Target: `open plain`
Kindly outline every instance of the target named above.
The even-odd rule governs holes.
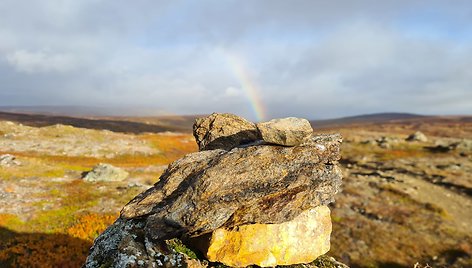
[[[84,262],[94,238],[116,219],[121,208],[137,194],[152,186],[169,163],[198,148],[191,133],[191,127],[194,117],[148,118],[82,118],[0,113],[0,267],[80,267]],[[472,261],[472,116],[434,117],[390,115],[369,116],[333,121],[312,121],[313,130],[320,133],[341,133],[343,137],[341,164],[344,172],[343,191],[336,196],[336,202],[331,205],[333,225],[330,255],[352,267],[412,267],[417,263],[422,267],[428,265],[435,267],[471,267]],[[126,180],[86,182],[83,177],[99,163],[109,164],[126,172]]]

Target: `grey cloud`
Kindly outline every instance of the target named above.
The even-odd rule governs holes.
[[[318,118],[370,112],[401,111],[424,113],[472,113],[471,72],[472,32],[463,25],[470,25],[472,7],[465,1],[457,1],[454,5],[441,1],[393,1],[198,1],[88,1],[1,1],[0,8],[0,105],[18,105],[51,104],[153,107],[157,110],[178,113],[206,113],[214,111],[230,111],[254,118],[250,102],[242,87],[241,82],[226,59],[227,54],[240,55],[245,61],[247,70],[259,89],[270,117],[292,115]],[[425,24],[435,37],[421,31]],[[227,94],[227,88],[233,88],[233,94]],[[450,28],[456,29],[451,37]]]

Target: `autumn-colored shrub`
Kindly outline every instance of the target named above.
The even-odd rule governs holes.
[[[17,232],[4,227],[5,226],[15,226],[19,229],[27,229],[29,225],[36,226],[32,229],[38,228],[37,224],[43,224],[41,221],[42,216],[29,223],[21,222],[16,216],[8,214],[0,214],[0,239],[3,241],[0,244],[0,267],[79,267],[83,264],[94,239],[110,225],[116,218],[118,214],[109,214],[87,213],[76,216],[72,225],[68,227],[62,226],[65,230],[61,231],[61,226],[46,226],[42,227],[45,232],[52,231],[56,231],[53,233],[27,233]],[[61,215],[63,223],[71,221],[69,218],[74,218],[73,214],[71,215]]]
[[[16,225],[20,222],[21,222],[16,215],[10,214],[0,214],[0,227],[3,226],[11,226]]]
[[[112,224],[117,217],[117,215],[111,214],[102,214],[86,213],[88,214],[81,215],[77,217],[77,222],[72,226],[67,229],[67,234],[73,237],[78,238],[89,241],[92,241],[102,232],[110,225]]]
[[[146,141],[150,142],[155,148],[161,150],[164,154],[171,155],[181,155],[192,152],[196,151],[198,148],[192,136],[188,134],[176,134],[172,135],[160,134],[147,134],[142,136]]]
[[[0,243],[0,267],[36,267],[40,268],[45,267],[80,267],[84,263],[89,249],[91,245],[90,241],[79,239],[63,234],[49,234],[27,233],[12,233],[10,239],[5,240]]]

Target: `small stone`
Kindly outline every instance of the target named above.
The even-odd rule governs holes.
[[[99,163],[101,164],[96,165],[89,173],[88,171],[84,177],[83,176],[84,181],[90,182],[107,181],[122,181],[124,180],[128,177],[129,173],[122,169],[109,164]]]
[[[427,139],[426,135],[419,131],[416,132],[410,135],[406,138],[406,141],[415,141],[426,142],[428,141],[428,137]]]
[[[376,140],[378,146],[382,148],[387,149],[391,147],[392,145],[393,144],[399,142],[394,138],[386,136],[383,136]]]
[[[472,150],[472,140],[464,139],[457,143],[456,149],[461,150],[463,152],[471,152]]]
[[[5,154],[0,156],[0,166],[4,167],[8,167],[18,165],[20,165],[20,162],[16,160],[16,157],[10,154]]]
[[[312,134],[313,130],[308,120],[300,118],[290,117],[289,118],[275,119],[270,121],[257,124],[257,127],[261,134],[263,140],[269,143],[287,146],[295,146],[301,144],[304,140],[306,138]]]
[[[234,267],[243,267],[251,265],[257,265],[263,267],[282,265],[287,265],[311,262],[320,256],[328,252],[330,248],[330,235],[332,228],[330,216],[330,209],[326,206],[318,206],[318,207],[305,211],[291,221],[278,224],[258,224],[244,225],[231,229],[220,228],[211,233],[208,246],[204,247],[205,243],[198,243],[200,238],[196,238],[194,242],[210,261],[215,262],[220,262],[226,265]]]
[[[373,139],[366,139],[368,140],[361,141],[361,144],[372,146],[373,146],[377,145],[377,141]]]
[[[224,114],[214,113],[209,116],[196,119],[196,120],[193,126],[193,134],[199,147],[199,151],[217,149],[230,150],[235,147],[253,142],[259,140],[259,134],[255,124],[250,122],[243,118],[232,114]]]

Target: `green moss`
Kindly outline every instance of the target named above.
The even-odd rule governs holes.
[[[49,169],[51,170],[47,170],[40,175],[43,177],[50,178],[63,177],[65,174],[65,170],[63,169]]]
[[[318,257],[312,264],[319,268],[336,268],[336,266],[330,258],[331,257],[325,256],[327,255],[323,255],[319,257]]]
[[[70,226],[75,220],[74,216],[76,211],[80,210],[80,207],[74,206],[66,206],[58,209],[40,212],[36,217],[31,220],[28,224],[36,230],[46,233],[52,233],[57,232],[63,230],[65,226]]]
[[[182,253],[188,256],[189,258],[194,259],[198,259],[197,253],[196,253],[189,248],[185,245],[178,239],[174,238],[175,239],[167,240],[166,242],[169,248],[170,248],[176,251],[177,252]]]
[[[82,165],[66,164],[62,164],[62,168],[66,170],[73,171],[82,172],[90,170],[93,166],[94,165]]]
[[[343,219],[342,217],[334,215],[331,216],[332,221],[337,223],[342,221]]]
[[[56,197],[61,196],[61,191],[57,189],[53,189],[51,190],[50,190],[49,194],[51,195],[49,196],[53,196]]]

